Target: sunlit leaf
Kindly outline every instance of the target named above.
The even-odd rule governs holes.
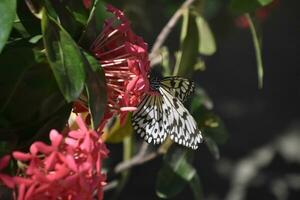
[[[166,76],[170,76],[171,75],[170,64],[169,59],[170,59],[169,55],[169,51],[167,47],[165,46],[160,49],[160,54],[162,58],[162,60],[161,64],[163,68],[163,74],[166,78]]]
[[[194,70],[204,71],[206,68],[206,66],[204,60],[199,57],[198,56],[196,64],[194,66]]]
[[[208,24],[204,18],[202,16],[198,15],[195,18],[197,26],[199,35],[199,45],[198,49],[199,53],[203,54],[204,55],[211,55],[215,53],[216,49],[216,45],[214,37],[210,28]]]
[[[105,77],[104,72],[98,61],[92,56],[86,53],[84,53],[87,62],[86,69],[87,76],[86,87],[88,98],[88,103],[91,115],[94,128],[95,128],[99,125],[100,121],[104,114],[105,108],[107,104],[106,86],[105,81]]]
[[[181,47],[179,52],[177,53],[176,58],[176,63],[173,75],[179,75],[184,76],[191,75],[193,71],[194,70],[192,70],[197,61],[198,51],[199,37],[197,25],[193,15],[188,11],[190,10],[186,10],[184,13],[183,18],[183,22],[181,34]]]
[[[46,12],[43,13],[42,27],[44,39],[44,44],[46,49],[46,53],[51,67],[57,81],[59,87],[62,93],[68,102],[70,102],[78,98],[84,86],[85,77],[84,64],[84,60],[80,51],[78,47],[69,34],[58,24],[48,16]]]
[[[1,15],[0,20],[0,53],[5,45],[11,31],[14,20],[16,16],[16,0],[1,0],[0,3],[0,11]]]
[[[110,120],[108,124],[104,129],[104,133],[102,136],[103,140],[110,143],[119,143],[121,142],[127,137],[133,133],[133,129],[131,123],[131,117],[129,116],[128,115],[126,121],[124,125],[121,125],[119,117],[115,117]]]

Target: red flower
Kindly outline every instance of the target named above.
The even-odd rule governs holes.
[[[92,4],[92,0],[83,0],[83,3],[86,9],[90,8]]]
[[[51,146],[41,142],[36,142],[31,145],[29,153],[17,152],[13,152],[13,157],[17,160],[24,163],[26,167],[21,168],[18,176],[13,177],[14,183],[18,190],[17,194],[18,200],[29,199],[33,200],[44,199],[81,199],[92,200],[96,191],[98,200],[102,200],[103,196],[102,188],[105,184],[106,177],[101,172],[101,163],[103,159],[107,157],[108,151],[105,145],[94,130],[88,130],[80,116],[76,119],[79,129],[70,131],[66,139],[54,129],[50,133]]]
[[[265,21],[269,16],[271,11],[277,6],[278,6],[279,2],[278,0],[273,0],[271,3],[265,6],[260,8],[255,11],[255,17],[261,22]],[[244,15],[242,15],[235,19],[235,22],[238,27],[243,28],[249,28],[249,23],[247,19]]]
[[[104,120],[109,118],[114,114],[121,114],[121,122],[126,116],[128,111],[132,111],[136,109],[136,107],[140,101],[142,96],[149,88],[149,82],[148,77],[150,68],[149,67],[149,62],[147,49],[148,47],[141,37],[134,34],[131,29],[129,22],[121,11],[109,5],[106,9],[110,12],[113,13],[114,17],[110,19],[106,20],[102,31],[93,43],[90,48],[91,51],[98,60],[104,70],[106,80],[107,88],[108,104]]]

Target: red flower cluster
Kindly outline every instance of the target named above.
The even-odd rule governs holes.
[[[101,163],[103,159],[107,157],[108,151],[105,145],[94,130],[88,130],[80,116],[76,119],[79,129],[70,131],[65,138],[54,129],[50,133],[51,146],[41,142],[36,142],[31,145],[30,149],[30,153],[17,152],[13,152],[13,157],[20,162],[24,162],[24,166],[20,168],[19,176],[9,178],[0,173],[0,180],[10,188],[14,187],[18,189],[17,194],[19,200],[24,200],[28,199],[32,200],[45,199],[68,199],[72,200],[79,199],[92,200],[96,191],[99,200],[103,200],[103,193],[102,189],[105,183],[106,177],[101,171]],[[8,162],[2,158],[0,166],[5,166]]]
[[[114,114],[121,114],[121,121],[126,118],[127,112],[135,110],[143,95],[143,94],[149,90],[149,83],[148,76],[150,68],[147,49],[148,47],[141,37],[134,34],[131,29],[129,22],[121,11],[109,5],[106,9],[115,16],[107,20],[106,20],[102,31],[93,43],[90,48],[91,51],[98,60],[104,70],[107,87],[108,105],[105,118],[109,118]]]

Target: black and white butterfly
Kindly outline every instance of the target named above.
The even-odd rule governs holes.
[[[159,81],[155,80],[150,83],[153,92],[146,94],[136,110],[133,114],[132,119],[132,124],[135,131],[149,143],[160,144],[169,136],[175,142],[181,145],[194,149],[198,149],[198,144],[202,142],[202,136],[200,131],[197,127],[197,125],[194,119],[187,109],[184,107],[183,103],[194,91],[194,84],[193,82],[181,77],[167,77]]]

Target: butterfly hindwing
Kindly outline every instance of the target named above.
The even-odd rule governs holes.
[[[178,99],[182,102],[184,102],[194,91],[194,82],[182,77],[174,76],[176,77],[167,77],[162,79],[160,83],[161,88],[162,87],[170,93],[170,94]]]
[[[193,149],[197,149],[198,147],[198,143],[201,143],[202,139],[201,133],[197,127],[197,125],[194,119],[187,109],[184,106],[181,101],[180,101],[169,93],[164,88],[160,88],[160,91],[163,95],[164,103],[162,106],[165,112],[164,113],[168,120],[169,124],[171,124],[170,128],[168,129],[168,133],[171,139],[175,142],[181,145],[189,147]]]

